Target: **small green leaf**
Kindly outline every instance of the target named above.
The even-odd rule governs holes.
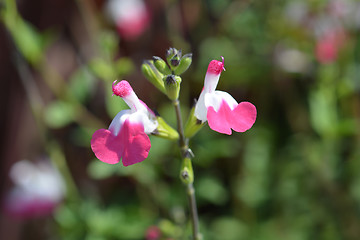
[[[99,78],[103,80],[112,80],[112,81],[116,79],[116,74],[114,71],[114,69],[113,64],[106,61],[100,58],[93,58],[89,63],[89,67],[94,74]]]
[[[126,58],[124,57],[115,61],[115,65],[116,73],[117,77],[121,77],[125,75],[129,74],[135,70],[135,68],[134,64],[130,58]]]
[[[227,192],[225,188],[221,182],[213,176],[211,177],[205,177],[199,178],[197,182],[196,183],[196,190],[199,197],[214,204],[224,204],[225,202],[228,198]]]
[[[89,96],[89,95],[94,88],[94,85],[95,81],[93,77],[86,68],[80,68],[71,76],[69,89],[72,94],[75,98],[81,102],[85,102]]]
[[[105,55],[108,59],[113,59],[117,53],[118,51],[118,45],[119,39],[117,35],[113,32],[109,31],[102,31],[99,36],[99,41],[101,48],[101,49]]]
[[[74,120],[76,116],[76,112],[73,106],[69,103],[68,103],[61,101],[55,101],[51,103],[46,107],[44,114],[45,121],[48,126],[54,128],[59,128],[63,127],[68,124]]]
[[[246,225],[234,218],[227,217],[223,217],[218,219],[213,222],[210,229],[212,229],[214,239],[229,240],[236,240],[247,239],[248,231]]]

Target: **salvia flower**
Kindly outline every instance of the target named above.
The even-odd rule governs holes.
[[[158,240],[160,239],[162,234],[160,228],[156,226],[153,225],[153,226],[148,227],[146,231],[145,236],[146,240]]]
[[[151,20],[150,11],[146,6],[144,0],[107,0],[107,10],[110,16],[115,23],[118,31],[121,37],[127,40],[135,40],[149,27]]]
[[[340,27],[332,29],[331,29],[326,32],[321,34],[318,38],[316,44],[315,53],[316,57],[319,62],[324,64],[329,63],[331,63],[337,60],[340,51],[342,46],[344,45],[345,39],[345,35],[344,30]]]
[[[211,129],[218,132],[230,135],[232,133],[231,129],[237,132],[244,132],[252,127],[256,119],[257,112],[255,106],[249,102],[244,102],[238,103],[229,93],[221,91],[215,90],[216,88],[222,71],[225,70],[224,65],[224,58],[222,58],[223,61],[212,60],[209,64],[205,78],[204,87],[196,104],[194,113],[195,117],[203,123],[207,121]]]
[[[139,100],[129,83],[123,80],[118,83],[114,81],[112,89],[114,94],[122,98],[126,102],[130,109],[120,111],[115,117],[111,123],[108,129],[99,129],[93,134],[91,142],[91,147],[97,158],[102,161],[109,164],[117,164],[121,159],[124,166],[128,166],[142,161],[147,158],[151,145],[150,140],[147,134],[149,134],[156,130],[158,123],[155,114],[148,108],[146,104]]]
[[[52,213],[57,205],[61,202],[65,194],[65,184],[59,172],[53,167],[49,161],[40,161],[36,163],[33,163],[27,160],[21,160],[13,165],[10,170],[10,177],[15,185],[6,197],[5,202],[5,209],[8,214],[15,217],[24,218],[29,218],[48,215]]]

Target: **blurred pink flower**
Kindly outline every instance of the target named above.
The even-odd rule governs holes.
[[[256,119],[257,112],[255,106],[249,102],[242,102],[238,104],[237,102],[229,93],[221,91],[215,90],[216,88],[222,71],[225,70],[224,65],[224,58],[223,61],[212,60],[209,64],[205,78],[204,87],[202,91],[195,107],[195,116],[203,122],[208,121],[209,127],[213,130],[222,133],[230,135],[232,134],[232,130],[239,132],[244,132],[252,127]]]
[[[335,43],[335,42],[330,39],[324,38],[325,39],[320,39],[316,44],[316,56],[319,62],[324,63],[330,63],[336,60],[338,53],[338,49]]]
[[[50,214],[63,198],[65,193],[65,186],[62,178],[59,173],[49,162],[41,161],[35,164],[26,160],[22,160],[13,165],[10,171],[10,177],[15,184],[15,186],[6,197],[4,206],[7,213],[11,216],[25,218],[41,216]]]
[[[145,238],[146,236],[146,240],[156,240],[160,239],[161,235],[161,233],[160,229],[156,226],[150,226],[146,231]]]
[[[337,60],[339,50],[343,46],[345,39],[345,34],[342,29],[335,29],[337,30],[330,31],[326,33],[319,37],[316,43],[315,53],[316,57],[319,62],[324,64],[329,63],[331,63]]]
[[[146,29],[150,24],[151,20],[150,13],[143,0],[108,0],[106,8],[112,20],[116,25],[118,31],[121,37],[127,40],[134,40],[140,36]]]
[[[120,111],[115,117],[111,123],[108,129],[99,129],[93,134],[91,142],[91,147],[97,158],[102,161],[109,164],[117,164],[121,159],[124,166],[128,166],[142,161],[147,158],[151,145],[149,137],[147,135],[154,131],[158,125],[155,115],[147,106],[147,105],[140,100],[138,98],[128,82],[123,80],[116,84],[113,82],[113,93],[122,98],[126,102],[130,109]]]

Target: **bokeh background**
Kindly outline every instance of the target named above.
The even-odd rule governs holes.
[[[176,143],[151,136],[152,147],[148,158],[142,163],[127,167],[105,164],[96,159],[90,148],[91,135],[97,129],[107,127],[116,113],[126,107],[119,97],[111,97],[111,83],[116,79],[128,79],[139,97],[175,127],[175,116],[170,102],[142,76],[140,68],[142,61],[155,55],[163,58],[168,47],[182,49],[183,53],[193,53],[193,62],[189,70],[182,76],[181,101],[185,120],[201,90],[208,63],[213,59],[225,58],[226,71],[222,73],[218,89],[227,91],[239,101],[250,100],[258,109],[258,118],[252,129],[246,132],[225,136],[212,131],[206,126],[189,142],[194,154],[195,185],[203,239],[240,240],[360,239],[360,2],[353,0],[124,0],[44,0],[20,1],[4,0],[0,2],[0,71],[1,193],[0,239],[84,239],[88,240],[123,239],[188,239],[190,230],[185,190],[179,179],[180,155]]]

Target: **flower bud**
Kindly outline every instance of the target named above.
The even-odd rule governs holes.
[[[182,164],[180,174],[180,178],[183,183],[188,184],[192,184],[194,180],[194,176],[193,171],[191,160],[190,158],[184,158],[182,162]]]
[[[160,73],[164,74],[165,75],[171,74],[171,71],[166,63],[162,58],[155,56],[153,56],[154,65]]]
[[[158,122],[158,126],[155,131],[154,131],[151,133],[152,135],[167,139],[171,140],[175,140],[179,139],[179,135],[177,131],[167,124],[164,120],[164,119],[159,116],[156,116],[157,122]]]
[[[154,64],[152,60],[148,60],[144,61],[141,67],[142,72],[147,79],[156,87],[161,91],[166,94],[164,83],[163,79],[164,75],[158,71]]]
[[[186,54],[182,57],[178,66],[175,70],[175,72],[174,70],[175,75],[180,75],[186,71],[190,66],[192,62],[192,53],[188,53],[190,54]]]
[[[181,79],[179,76],[172,75],[168,75],[163,78],[165,87],[166,93],[170,100],[174,100],[178,99],[179,96]]]
[[[204,126],[205,122],[200,121],[202,120],[197,119],[195,115],[194,116],[195,108],[194,106],[191,110],[189,117],[185,125],[185,127],[184,134],[186,138],[190,138],[193,136]]]
[[[166,59],[169,64],[170,62],[170,60],[177,54],[178,50],[174,48],[169,48],[166,52]]]
[[[172,70],[175,70],[178,66],[180,62],[181,58],[181,51],[178,52],[178,53],[173,56],[170,60],[169,64]]]

